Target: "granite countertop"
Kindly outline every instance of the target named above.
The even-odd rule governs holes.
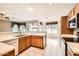
[[[15,47],[10,45],[8,45],[4,43],[0,42],[0,56],[1,56],[15,49]]]
[[[73,42],[67,42],[67,45],[70,47],[74,54],[79,54],[79,43]]]
[[[77,38],[77,35],[69,34],[63,34],[62,33],[61,38]]]

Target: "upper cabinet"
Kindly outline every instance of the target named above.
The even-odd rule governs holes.
[[[74,8],[75,14],[79,13],[79,4],[76,4]]]
[[[77,4],[72,8],[74,9],[71,9],[68,15],[68,19],[70,19],[78,13],[79,13],[79,4]]]
[[[69,12],[68,16],[67,20],[68,18],[68,21],[67,24],[68,22],[67,27],[70,28],[79,28],[79,23],[78,25],[79,21],[78,18],[79,20],[79,4],[76,4],[74,8],[73,6],[73,9]]]

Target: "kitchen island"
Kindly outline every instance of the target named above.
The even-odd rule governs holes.
[[[19,40],[19,53],[20,53],[26,49],[32,46],[33,47],[44,49],[46,45],[46,35],[43,33],[26,33],[24,34],[22,35],[24,36],[18,36],[20,37]]]
[[[13,54],[17,55],[28,48],[32,46],[32,47],[43,48],[41,49],[45,48],[46,44],[46,37],[45,33],[24,33],[20,35],[21,34],[14,34],[10,33],[12,34],[6,34],[8,35],[4,34],[0,35],[0,41],[1,43],[5,43],[7,45],[14,46],[15,47],[14,51],[15,49],[15,53]],[[3,49],[2,47],[1,49]],[[3,46],[3,45],[2,44],[2,46]],[[1,52],[1,51],[0,50],[0,52]]]

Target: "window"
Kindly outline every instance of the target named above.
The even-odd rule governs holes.
[[[19,29],[17,24],[15,24],[12,29],[13,32],[19,32]]]
[[[29,24],[29,31],[38,31],[38,23],[37,22],[33,22]]]
[[[47,33],[50,34],[57,34],[58,32],[58,24],[48,24],[47,27]]]
[[[12,23],[12,31],[15,32],[26,32],[26,24],[25,23],[13,22]]]
[[[20,25],[20,32],[26,32],[26,29],[24,25]]]
[[[51,33],[53,34],[57,34],[58,32],[58,25],[57,24],[53,24],[52,26],[52,30]]]
[[[52,30],[51,25],[47,25],[47,33],[49,33],[50,34]]]

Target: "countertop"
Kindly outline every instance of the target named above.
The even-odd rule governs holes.
[[[63,34],[62,33],[61,38],[77,38],[77,35],[69,34]]]
[[[7,35],[0,35],[0,41],[5,41],[9,40],[18,39],[21,37],[33,35],[40,36],[45,36],[45,34],[43,33],[23,33],[21,36],[17,35],[5,34]]]
[[[5,41],[9,40],[18,39],[20,37],[16,37],[9,35],[5,35],[7,36],[0,36],[0,41]]]
[[[70,47],[74,54],[79,54],[79,43],[73,42],[67,42],[67,45]]]
[[[45,36],[45,33],[23,33],[23,35],[32,35],[41,36]]]
[[[0,56],[1,56],[15,49],[15,47],[10,45],[8,45],[4,43],[0,42]]]

